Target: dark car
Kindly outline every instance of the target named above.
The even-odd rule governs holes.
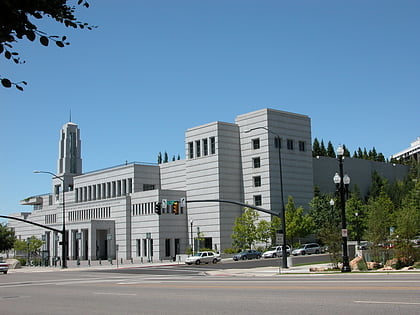
[[[1,272],[5,274],[7,274],[9,267],[9,265],[4,261],[2,257],[0,257],[0,272]]]
[[[262,255],[262,253],[258,251],[254,250],[245,250],[233,256],[233,260],[237,261],[240,260],[244,260],[256,258],[256,259],[260,259]]]

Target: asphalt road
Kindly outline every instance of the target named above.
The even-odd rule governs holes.
[[[32,273],[11,273],[0,277],[0,314],[184,314],[257,314],[262,313],[285,314],[382,314],[418,314],[420,307],[420,272],[398,273],[339,273],[328,275],[322,274],[282,275],[271,277],[208,276],[203,273],[191,273],[193,265],[189,268],[178,267],[176,274],[113,274],[107,272],[79,271],[36,272]],[[173,266],[162,266],[158,268],[173,270]]]

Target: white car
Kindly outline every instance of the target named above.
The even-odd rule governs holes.
[[[275,247],[271,247],[270,250],[264,252],[262,255],[263,258],[273,258],[282,256],[282,246],[273,246]],[[291,251],[291,249],[289,245],[286,245],[286,249],[287,255],[290,255]]]
[[[202,263],[206,263],[206,264],[210,263],[214,263],[214,264],[220,261],[221,260],[220,255],[210,251],[204,251],[202,252],[197,252],[193,255],[186,258],[185,263],[189,265],[192,265],[193,263],[198,265]]]

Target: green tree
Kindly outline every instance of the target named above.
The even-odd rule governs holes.
[[[27,252],[28,256],[31,257],[35,255],[39,255],[40,251],[41,248],[44,243],[43,241],[39,239],[34,236],[32,236],[26,240],[15,239],[14,246],[13,246],[16,251]]]
[[[321,156],[322,152],[321,151],[320,144],[317,138],[315,138],[313,142],[312,151],[312,156],[314,157]]]
[[[379,196],[379,194],[385,190],[385,186],[387,185],[387,180],[381,177],[376,170],[372,173],[372,178],[371,185],[368,192],[368,197],[371,198],[375,198]]]
[[[380,245],[387,243],[390,235],[390,229],[393,225],[392,218],[394,206],[392,202],[385,192],[381,191],[376,199],[373,197],[369,198],[367,205],[367,230],[366,234],[367,240],[373,243],[373,258],[377,261],[385,262],[385,258],[380,257],[380,250],[379,252]]]
[[[395,236],[397,240],[396,249],[396,257],[406,265],[412,264],[417,258],[411,240],[419,234],[420,230],[420,182],[416,182],[416,186],[410,191],[404,199],[401,206],[395,213],[395,221],[396,225]]]
[[[39,29],[34,21],[47,17],[54,19],[55,21],[63,24],[67,27],[78,29],[92,29],[92,26],[78,21],[74,14],[75,10],[75,6],[66,4],[71,1],[61,0],[39,0],[35,1],[19,0],[0,0],[0,55],[3,54],[5,58],[17,64],[25,63],[20,58],[18,52],[14,51],[14,44],[19,41],[26,39],[32,42],[38,39],[42,45],[48,46],[51,41],[55,43],[58,47],[64,47],[69,44],[65,36],[48,35],[45,31]],[[4,77],[0,76],[1,83],[4,87],[9,88],[14,85],[18,89],[22,91],[23,89],[22,85],[27,85],[25,81],[15,83]],[[84,0],[78,0],[76,4],[89,8],[88,2]]]
[[[272,234],[272,229],[271,231],[272,226],[271,223],[266,220],[260,220],[257,225],[256,233],[258,242],[259,241],[265,243],[266,247],[269,246],[267,245],[271,242]]]
[[[336,156],[334,148],[330,140],[327,145],[327,156],[329,157],[336,158]]]
[[[346,202],[346,217],[348,233],[349,240],[362,240],[364,234],[366,230],[366,222],[367,218],[366,211],[366,207],[361,199],[360,192],[357,187],[358,186],[354,186],[353,191],[350,195],[350,198]]]
[[[233,241],[233,247],[239,249],[252,248],[252,246],[258,238],[257,233],[256,221],[258,220],[259,216],[256,210],[251,209],[247,207],[244,212],[241,216],[236,218],[234,224],[232,237]]]
[[[0,252],[6,251],[12,249],[14,244],[15,238],[14,231],[1,223],[0,224]]]
[[[306,236],[312,232],[314,228],[314,223],[312,217],[308,214],[304,214],[303,206],[296,208],[294,202],[293,197],[289,195],[288,199],[288,203],[286,205],[286,210],[285,214],[286,218],[286,235],[291,241],[293,245],[295,238],[301,238]]]
[[[309,212],[314,223],[314,231],[321,242],[328,247],[328,250],[332,263],[337,267],[340,260],[341,247],[342,241],[340,229],[340,213],[337,208],[333,205],[338,203],[332,199],[331,195],[325,194],[324,195],[316,194],[310,203],[310,208]],[[330,204],[332,200],[334,204]]]
[[[321,139],[320,152],[321,152],[320,156],[327,156],[327,151],[325,147],[324,141],[322,140]]]

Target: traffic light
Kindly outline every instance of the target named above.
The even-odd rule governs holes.
[[[179,213],[179,202],[177,201],[175,201],[172,206],[172,212],[176,215],[180,214]]]
[[[161,215],[161,203],[159,202],[155,204],[155,213],[159,215]]]

